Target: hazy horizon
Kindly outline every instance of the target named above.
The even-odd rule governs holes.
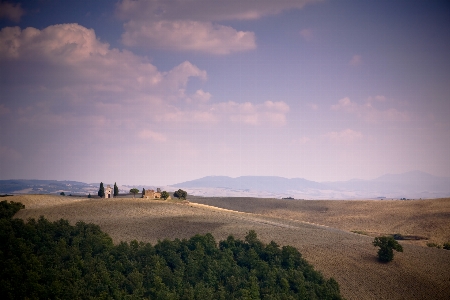
[[[0,1],[0,180],[14,178],[133,184],[169,185],[209,176],[274,176],[305,179],[318,182],[374,179],[386,174],[399,174],[416,170],[440,177],[450,177],[450,72],[450,4],[439,1],[320,1],[316,0],[208,1],[121,0],[117,1],[11,1]]]

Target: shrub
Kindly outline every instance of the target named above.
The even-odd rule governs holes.
[[[394,256],[393,250],[397,251],[398,252],[403,252],[403,249],[401,245],[391,236],[383,236],[381,237],[376,237],[373,242],[372,244],[376,247],[380,247],[380,248],[377,253],[378,253],[378,257],[379,261],[384,262],[389,262],[393,260],[393,256]]]
[[[165,200],[170,196],[168,192],[166,191],[162,191],[161,194],[161,198]]]
[[[434,243],[427,243],[427,246],[430,247],[434,247],[440,249],[441,247],[441,245]]]
[[[450,250],[450,241],[447,242],[443,244],[443,249],[448,250]]]
[[[60,193],[61,196],[65,196],[65,193],[63,192]]]
[[[405,239],[404,236],[398,233],[394,234],[393,233],[393,238],[396,240],[403,240]]]

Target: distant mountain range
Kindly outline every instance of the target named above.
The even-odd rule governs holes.
[[[387,198],[391,199],[410,198],[418,199],[423,198],[450,197],[450,178],[434,176],[420,171],[413,171],[401,174],[387,174],[372,180],[354,180],[334,182],[319,182],[311,181],[301,178],[289,178],[266,176],[243,176],[235,178],[223,176],[211,176],[171,185],[175,188],[185,188],[189,194],[203,196],[245,196],[268,197],[292,197],[296,199],[366,199]]]
[[[347,181],[329,182],[317,182],[299,178],[288,178],[269,176],[243,176],[235,178],[224,176],[209,176],[168,186],[160,187],[164,190],[173,191],[179,188],[185,189],[190,195],[203,196],[230,197],[252,197],[310,199],[399,199],[403,198],[410,199],[429,198],[450,197],[450,178],[434,176],[420,171],[412,171],[407,173],[397,174],[387,174],[372,180],[362,180],[356,179]],[[62,192],[75,195],[96,195],[99,187],[99,183],[86,183],[74,181],[39,180],[0,180],[0,194],[58,194]],[[120,193],[128,193],[130,188],[135,187],[139,189],[157,189],[152,186],[119,186]]]

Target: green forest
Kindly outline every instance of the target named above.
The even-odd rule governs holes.
[[[1,201],[0,206],[0,294],[3,299],[203,299],[341,299],[338,283],[332,278],[327,280],[309,264],[304,260],[296,248],[289,246],[281,247],[274,242],[267,244],[261,242],[254,231],[249,231],[244,241],[231,236],[217,243],[211,234],[193,236],[189,239],[162,240],[155,245],[136,241],[124,242],[114,245],[113,240],[96,225],[79,222],[73,226],[66,220],[51,222],[43,217],[26,221],[13,218],[14,214],[25,206],[20,203]]]

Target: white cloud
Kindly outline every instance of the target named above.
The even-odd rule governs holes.
[[[330,140],[335,141],[341,141],[350,142],[361,139],[363,138],[363,134],[361,132],[352,130],[353,129],[344,129],[346,130],[338,131],[334,131],[326,133],[325,136],[329,138]]]
[[[32,93],[34,97],[5,98],[5,102],[0,107],[0,113],[9,114],[8,103],[16,102],[16,107],[13,112],[17,115],[16,121],[25,126],[38,130],[85,127],[89,128],[89,132],[98,136],[111,135],[116,129],[146,140],[162,141],[170,138],[157,132],[168,121],[172,123],[213,124],[221,122],[231,122],[256,126],[262,125],[281,126],[285,124],[289,107],[285,102],[241,103],[232,102],[210,103],[211,93],[199,88],[192,95],[186,95],[186,89],[190,78],[195,77],[203,81],[207,80],[207,72],[186,61],[166,72],[161,72],[144,57],[137,56],[129,51],[114,49],[96,38],[95,31],[76,24],[59,24],[42,29],[13,27],[3,28],[0,32],[0,67],[14,78],[21,78],[20,84],[22,89],[28,93]],[[2,81],[0,88],[5,91],[9,85]],[[152,127],[152,131],[143,129]]]
[[[354,55],[350,61],[349,64],[353,66],[357,66],[361,65],[363,61],[362,60],[362,56],[360,55]]]
[[[138,137],[141,139],[146,140],[150,139],[156,142],[166,142],[167,140],[166,136],[163,135],[163,134],[155,132],[151,130],[143,130],[138,133]]]
[[[25,78],[31,77],[34,85],[39,85],[39,89],[58,90],[76,94],[97,92],[110,93],[125,93],[129,99],[134,92],[134,99],[140,93],[146,96],[153,95],[166,98],[175,97],[178,90],[186,87],[189,78],[196,77],[206,81],[207,76],[206,72],[187,61],[167,72],[161,72],[145,58],[136,55],[126,50],[111,49],[109,44],[99,41],[96,37],[94,30],[86,28],[77,24],[58,24],[40,30],[30,27],[22,30],[18,27],[11,27],[3,28],[0,32],[0,61],[7,61],[26,64],[28,74],[21,74]],[[19,72],[12,68],[11,72]]]
[[[125,32],[122,36],[122,42],[128,46],[138,46],[146,48],[156,48],[172,50],[172,49],[184,51],[196,51],[221,55],[228,54],[235,52],[251,50],[256,48],[255,36],[253,32],[238,31],[231,27],[214,24],[210,22],[184,21],[161,21],[157,22],[139,21],[131,21],[125,24]]]
[[[187,99],[188,102],[201,103],[205,103],[209,101],[212,95],[208,92],[206,92],[201,89],[199,90],[197,90],[191,97]]]
[[[20,22],[21,17],[24,15],[24,11],[21,7],[21,4],[14,4],[7,2],[0,2],[0,19],[5,18],[17,23]]]
[[[237,30],[229,26],[225,26],[217,23],[218,21],[233,20],[253,20],[268,15],[276,14],[289,9],[299,9],[309,2],[318,2],[313,0],[293,1],[287,0],[273,1],[269,0],[255,1],[250,0],[232,1],[187,0],[164,1],[158,0],[124,0],[117,4],[117,16],[126,21],[124,27],[125,31],[122,36],[122,42],[127,46],[134,47],[155,48],[179,51],[194,51],[219,55],[224,55],[236,52],[252,50],[256,48],[256,38],[253,32]]]
[[[410,114],[407,112],[403,112],[398,110],[394,108],[390,108],[382,110],[374,107],[373,102],[385,102],[386,98],[383,96],[377,96],[375,97],[369,97],[365,104],[359,104],[351,101],[349,97],[346,97],[339,100],[338,103],[331,106],[332,110],[355,114],[360,118],[370,122],[385,121],[410,121]]]
[[[262,103],[254,104],[249,102],[239,103],[228,101],[230,102],[210,103],[199,103],[195,106],[185,110],[174,107],[158,117],[159,121],[181,122],[200,123],[208,123],[212,124],[220,122],[230,122],[243,125],[258,126],[268,125],[273,126],[282,126],[286,124],[286,115],[290,109],[286,103],[281,101],[279,102],[266,101]]]

